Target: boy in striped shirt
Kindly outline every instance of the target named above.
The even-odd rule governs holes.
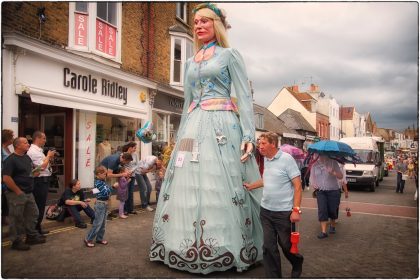
[[[95,218],[92,227],[84,241],[86,246],[90,248],[95,246],[92,240],[96,239],[96,243],[104,245],[108,245],[108,241],[103,239],[105,233],[106,219],[107,215],[108,201],[111,194],[111,187],[107,185],[105,181],[107,176],[107,171],[106,167],[102,166],[98,166],[95,170],[95,177],[93,193],[96,194],[95,211]]]

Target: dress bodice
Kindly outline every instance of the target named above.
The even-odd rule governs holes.
[[[197,63],[192,56],[185,65],[184,89],[185,95],[185,100],[183,118],[196,107],[200,107],[205,110],[223,110],[224,107],[228,110],[236,110],[236,105],[239,114],[243,135],[243,141],[251,142],[255,142],[255,129],[252,102],[252,98],[245,66],[242,57],[238,51],[234,49],[216,46],[214,53],[211,58]],[[220,101],[210,106],[207,101],[216,99]],[[229,102],[221,105],[220,99],[225,99]],[[234,106],[228,105],[232,99],[235,104]],[[182,128],[183,119],[180,124]]]

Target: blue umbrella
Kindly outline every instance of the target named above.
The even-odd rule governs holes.
[[[312,144],[308,146],[308,151],[312,153],[329,154],[327,155],[336,156],[353,156],[357,154],[354,151],[349,145],[345,143],[332,140],[323,140],[316,143]]]

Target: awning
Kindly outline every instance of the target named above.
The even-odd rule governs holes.
[[[147,119],[147,112],[143,110],[139,110],[138,108],[130,107],[127,103],[127,105],[112,104],[96,100],[86,99],[88,98],[81,99],[75,96],[67,95],[62,93],[49,91],[35,88],[31,87],[30,92],[31,102],[49,105],[76,109],[110,114],[120,116],[124,116],[137,119]]]
[[[306,137],[298,134],[288,133],[283,133],[283,137],[288,138],[293,138],[302,140],[306,140]]]

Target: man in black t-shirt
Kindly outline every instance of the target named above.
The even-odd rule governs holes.
[[[73,218],[75,223],[75,226],[81,228],[86,228],[87,226],[82,220],[79,212],[83,210],[89,218],[93,221],[95,217],[95,213],[93,209],[89,205],[88,203],[91,199],[85,199],[84,193],[81,189],[80,180],[75,179],[70,182],[70,187],[65,190],[63,194],[61,199],[64,203],[66,208],[69,213]]]
[[[45,243],[46,238],[38,233],[35,228],[39,212],[32,193],[34,184],[33,176],[39,176],[38,170],[34,169],[30,158],[26,153],[29,148],[29,144],[26,138],[20,137],[13,140],[14,153],[9,156],[5,161],[3,166],[2,175],[3,181],[7,187],[6,197],[9,204],[10,231],[9,234],[12,241],[12,249],[19,250],[29,250],[31,245]],[[26,233],[26,242],[23,244],[23,237]]]

